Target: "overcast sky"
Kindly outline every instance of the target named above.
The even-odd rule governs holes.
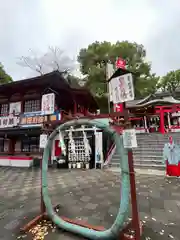
[[[4,65],[7,72],[12,76],[14,80],[19,80],[36,74],[27,69],[17,65],[18,57],[29,55],[29,48],[40,53],[45,52],[48,46],[58,46],[66,51],[66,53],[72,57],[76,56],[80,48],[84,47],[96,40],[102,41],[105,40],[113,42],[124,40],[135,41],[144,45],[147,51],[147,60],[152,62],[153,71],[160,75],[162,75],[171,70],[180,68],[180,0],[174,0],[105,0],[16,0],[0,0],[0,27],[1,31],[0,40],[0,61]]]

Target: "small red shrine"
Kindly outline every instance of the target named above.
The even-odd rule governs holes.
[[[176,100],[171,96],[165,96],[164,97],[162,93],[158,94],[150,95],[149,96],[141,100],[135,100],[127,103],[127,107],[132,116],[131,119],[132,125],[138,130],[136,131],[145,132],[159,132],[163,134],[167,132],[175,132],[180,131],[180,100]]]

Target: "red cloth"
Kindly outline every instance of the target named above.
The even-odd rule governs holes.
[[[61,148],[59,146],[59,140],[55,140],[55,147],[54,151],[55,149],[55,154],[53,154],[57,157],[61,155]]]
[[[180,175],[180,162],[178,165],[174,165],[168,164],[168,161],[166,161],[166,175],[169,176],[175,176],[179,177]]]

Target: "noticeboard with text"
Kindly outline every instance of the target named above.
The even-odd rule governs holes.
[[[137,144],[136,131],[135,129],[126,129],[124,130],[123,131],[123,142],[124,148],[129,148],[129,149],[133,148],[137,148]]]

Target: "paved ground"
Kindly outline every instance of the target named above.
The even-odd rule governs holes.
[[[73,218],[78,217],[95,225],[103,225],[107,227],[111,225],[117,213],[119,201],[119,190],[120,180],[118,174],[109,171],[93,170],[84,171],[78,170],[66,171],[64,170],[50,169],[49,174],[49,191],[52,197],[53,204],[61,203],[62,207],[61,214]],[[180,239],[180,233],[179,229],[180,223],[180,179],[167,179],[162,176],[157,176],[137,174],[137,187],[140,216],[144,224],[144,231],[142,239],[147,240],[154,239],[152,240]],[[40,184],[40,172],[36,170],[12,168],[8,168],[0,167],[0,224],[1,228],[0,235],[0,240],[6,240],[17,239],[19,228],[33,216],[38,213],[40,198],[39,200]],[[43,223],[44,227],[38,226],[33,230],[39,231],[39,229],[46,231],[45,239],[50,239],[52,240],[61,239],[65,240],[80,239],[68,234],[58,232],[57,229],[48,223]],[[31,236],[23,236],[23,239],[37,239]]]

